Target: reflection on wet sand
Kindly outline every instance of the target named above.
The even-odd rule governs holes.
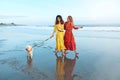
[[[27,63],[30,68],[32,68],[33,63],[31,62],[33,62],[32,59],[33,58],[28,58],[27,56]]]
[[[22,70],[23,72],[31,77],[31,80],[47,80],[48,76],[42,72],[41,73],[41,69],[40,71],[39,69],[34,67],[33,60],[33,59],[28,56],[27,57],[27,66],[25,66]]]
[[[57,59],[56,60],[56,72],[57,80],[74,80],[74,78],[78,75],[74,74],[72,76],[72,73],[74,69],[75,63],[76,65],[76,60],[77,56],[74,57],[76,58],[72,59],[65,57],[67,56],[63,57],[56,55]]]

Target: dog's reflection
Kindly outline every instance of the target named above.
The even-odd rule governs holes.
[[[63,57],[56,55],[57,59],[56,60],[56,68],[57,80],[74,80],[74,78],[78,75],[73,74],[72,76],[72,73],[74,69],[75,63],[76,65],[76,60],[77,56],[74,57],[74,59],[67,58],[66,56],[64,57]]]
[[[27,55],[27,63],[30,68],[32,68],[33,62],[32,58],[29,58]]]

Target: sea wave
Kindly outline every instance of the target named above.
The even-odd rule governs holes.
[[[98,26],[94,27],[87,27],[85,26],[81,29],[78,30],[85,31],[99,31],[112,32],[120,32],[120,27],[114,27],[116,26],[110,27],[112,26],[108,27],[109,26],[105,27],[107,26],[96,27]],[[0,28],[11,29],[23,29],[36,30],[53,30],[54,28],[55,27],[43,26],[14,26],[10,27],[2,27]]]
[[[84,27],[84,28],[80,30],[85,31],[99,31],[112,32],[120,32],[120,27]]]

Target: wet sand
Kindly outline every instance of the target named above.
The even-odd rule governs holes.
[[[53,29],[51,27],[43,28],[35,27],[34,29],[34,26],[26,27],[22,26],[24,27],[12,27],[14,28],[8,27],[1,27],[0,30],[0,76],[0,80],[47,80],[120,80],[120,33],[118,30],[117,32],[113,31],[105,31],[85,30],[86,28],[82,30],[74,31],[73,31],[75,36],[77,47],[77,49],[79,53],[79,59],[75,58],[75,54],[72,52],[68,51],[68,53],[66,57],[65,58],[61,58],[61,52],[60,54],[59,52],[57,57],[54,53],[55,45],[55,36],[54,38],[47,41],[43,44],[39,46],[34,48],[33,53],[33,59],[31,60],[27,60],[27,55],[25,49],[26,45],[29,44],[39,43],[43,41],[49,37]]]

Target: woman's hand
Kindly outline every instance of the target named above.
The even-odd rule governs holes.
[[[54,37],[54,35],[53,33],[50,37],[50,38]]]
[[[54,37],[55,31],[53,31],[52,36],[51,34],[50,38]]]
[[[84,27],[82,26],[78,27],[79,29]]]

